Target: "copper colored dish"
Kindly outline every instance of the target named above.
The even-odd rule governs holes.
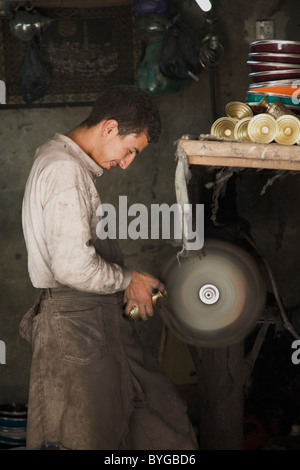
[[[249,86],[250,89],[255,89],[259,87],[275,87],[280,86],[278,87],[285,86],[291,87],[296,86],[300,86],[300,81],[294,80],[288,79],[290,80],[272,80],[264,82],[252,83]]]
[[[250,44],[250,52],[273,52],[296,54],[300,54],[300,42],[283,40],[263,40],[259,41],[256,41]]]
[[[263,82],[269,80],[291,79],[300,80],[300,69],[292,69],[288,70],[271,71],[259,72],[250,73],[249,78],[254,82]]]
[[[276,62],[272,62],[252,61],[247,61],[247,63],[253,72],[275,71],[278,70],[296,69],[300,69],[300,64],[291,64]]]
[[[249,60],[257,61],[270,62],[276,62],[292,64],[292,63],[299,64],[300,64],[300,54],[294,54],[278,53],[258,52],[248,53]]]

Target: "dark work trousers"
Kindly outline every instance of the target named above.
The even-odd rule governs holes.
[[[141,343],[133,322],[124,317],[122,306],[122,293],[107,295],[90,294],[63,287],[54,289],[44,289],[39,300],[24,316],[20,325],[20,334],[32,344],[32,357],[29,392],[26,447],[30,449],[117,450],[197,450],[198,446],[184,403],[170,379],[162,371],[158,363]]]

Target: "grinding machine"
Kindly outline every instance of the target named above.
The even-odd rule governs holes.
[[[161,278],[165,284],[169,296],[163,303],[161,313],[164,321],[177,337],[186,343],[206,347],[225,347],[236,343],[244,339],[254,328],[265,306],[266,292],[265,283],[259,265],[251,254],[243,248],[231,242],[219,239],[206,239],[203,247],[200,251],[191,253],[183,257],[178,257],[178,253],[171,256],[165,263],[162,269]]]

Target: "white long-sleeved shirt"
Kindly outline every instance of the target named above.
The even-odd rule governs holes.
[[[118,246],[114,240],[99,241],[96,234],[96,227],[99,220],[96,213],[101,201],[95,185],[95,179],[104,172],[72,139],[60,134],[56,134],[53,138],[37,150],[36,157],[27,182],[23,202],[22,219],[23,229],[28,255],[28,270],[32,284],[38,288],[53,288],[63,285],[89,292],[106,294],[124,290],[131,281],[131,272],[123,266]]]

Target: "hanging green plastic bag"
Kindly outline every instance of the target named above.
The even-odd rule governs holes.
[[[138,86],[152,96],[157,96],[166,93],[176,93],[190,84],[192,80],[173,80],[166,77],[160,72],[159,64],[160,64],[163,41],[149,43],[146,47],[145,54],[139,67],[137,73]]]

